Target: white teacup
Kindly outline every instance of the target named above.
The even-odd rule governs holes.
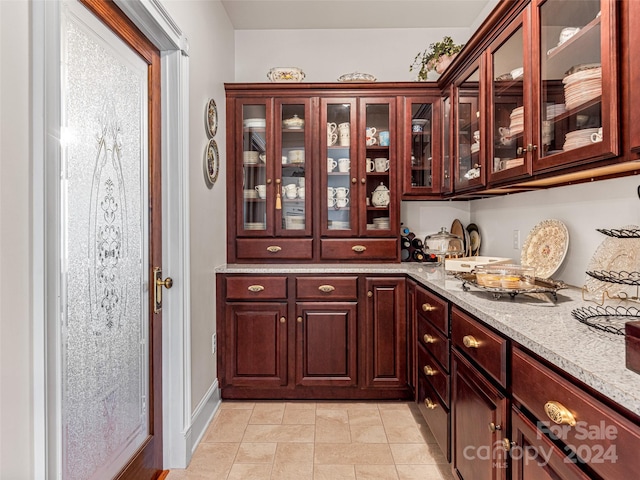
[[[474,141],[477,143],[479,143],[480,139],[480,132],[479,130],[475,130],[473,134]]]
[[[337,164],[337,163],[333,158],[329,157],[327,159],[327,171],[330,172],[331,172],[336,168]]]
[[[347,206],[349,202],[349,198],[343,197],[345,198],[339,197],[335,199],[335,205],[340,208],[343,208]]]
[[[344,187],[336,187],[335,190],[335,194],[336,198],[346,198],[349,193],[350,190],[348,188]]]
[[[327,198],[327,203],[328,207],[333,207],[335,205],[336,201],[335,197],[331,197],[333,196]]]
[[[600,127],[597,133],[592,133],[591,136],[591,141],[594,143],[601,142],[603,138],[603,131],[602,127]]]
[[[303,199],[305,198],[305,189],[304,185],[302,186],[297,187],[297,194],[298,198]]]
[[[336,144],[338,138],[337,127],[336,123],[331,122],[327,122],[327,144],[328,146],[332,146]]]
[[[349,172],[350,170],[350,159],[348,158],[339,158],[337,164],[339,172]]]
[[[510,129],[509,127],[499,127],[498,130],[501,137],[509,137],[511,136]]]
[[[335,195],[335,189],[332,187],[327,187],[327,191],[328,197],[334,197]]]
[[[261,199],[265,199],[266,197],[266,185],[264,184],[260,184],[262,185],[257,185],[256,184],[255,189],[258,193],[258,197]]]
[[[300,187],[304,187],[305,185],[306,180],[305,177],[299,177],[298,180],[298,186]]]
[[[298,187],[294,184],[289,184],[283,187],[283,188],[285,196],[289,199],[295,199],[297,195],[297,189]]]
[[[377,144],[377,140],[374,136],[377,131],[378,130],[374,127],[367,127],[366,130],[366,145],[369,146]]]
[[[375,165],[374,161],[370,158],[366,158],[366,172],[373,172],[375,169]]]
[[[374,159],[375,168],[375,172],[384,172],[389,170],[390,166],[390,164],[389,159],[381,157]]]
[[[328,122],[327,125],[327,132],[332,134],[337,132],[338,127],[336,123],[332,122]]]

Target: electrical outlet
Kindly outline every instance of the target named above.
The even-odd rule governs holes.
[[[217,348],[217,340],[215,332],[213,335],[212,333],[212,354],[216,354]]]
[[[513,239],[512,237],[513,245],[513,249],[518,250],[520,249],[520,231],[518,230],[513,230]]]

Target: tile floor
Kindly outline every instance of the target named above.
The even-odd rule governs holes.
[[[413,402],[317,402],[261,401],[255,402],[223,401],[186,470],[172,470],[166,480],[259,480],[263,479],[320,480],[453,480],[449,465]]]

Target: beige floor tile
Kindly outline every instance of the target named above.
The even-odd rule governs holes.
[[[269,480],[270,478],[272,466],[263,464],[234,464],[226,480]]]
[[[297,464],[306,463],[313,463],[314,455],[314,443],[278,443],[274,463],[299,463]]]
[[[253,410],[247,409],[229,409],[227,410],[221,410],[217,413],[204,436],[203,443],[213,442],[219,443],[236,442],[240,442],[246,426]]]
[[[388,444],[325,444],[317,443],[315,447],[314,464],[351,465],[360,464],[383,465],[393,465],[393,458]]]
[[[354,465],[314,465],[314,473],[313,480],[356,480]]]
[[[381,402],[377,403],[378,410],[384,411],[393,410],[400,411],[411,411],[412,406],[414,402],[400,402],[390,401],[388,402]]]
[[[383,423],[387,424],[400,425],[416,425],[422,422],[412,414],[411,410],[407,408],[408,409],[381,409],[380,413]]]
[[[443,476],[443,475],[439,467],[435,465],[396,465],[397,473],[398,471],[399,480],[446,480],[453,479],[452,475]]]
[[[356,477],[357,480],[398,480],[398,475],[394,465],[355,465]]]
[[[315,424],[316,416],[316,409],[294,408],[285,408],[284,414],[282,420],[282,424]]]
[[[277,443],[258,443],[246,442],[240,444],[234,463],[273,463],[276,451]]]
[[[444,458],[441,452],[437,451],[439,449],[430,449],[430,446],[426,444],[404,444],[399,443],[395,444],[391,444],[390,446],[394,460],[396,464],[432,464],[441,463],[442,459]]]
[[[408,424],[407,425],[397,424],[384,421],[384,427],[387,439],[390,444],[395,443],[407,443],[426,444],[425,440],[417,426]]]
[[[316,403],[316,409],[319,410],[329,409],[330,410],[340,410],[363,409],[377,409],[377,404],[372,402],[345,401],[320,401]]]
[[[251,424],[274,424],[278,425],[282,423],[285,407],[284,403],[257,403],[254,408],[248,423]]]
[[[378,410],[364,409],[348,409],[348,417],[350,425],[365,426],[383,426],[382,419]]]
[[[255,402],[251,401],[226,400],[225,400],[220,403],[220,410],[227,409],[253,409],[255,405]]]
[[[313,401],[297,400],[299,401],[291,401],[285,402],[285,411],[288,409],[308,409],[315,410],[316,408],[317,402]]]
[[[378,426],[368,426],[350,425],[351,439],[352,443],[388,443],[385,431],[382,425]]]
[[[248,425],[245,430],[242,439],[243,442],[290,442],[309,443],[314,441],[315,431],[314,425]]]
[[[202,443],[198,447],[191,460],[188,470],[189,473],[194,474],[206,475],[212,478],[225,478],[232,466],[239,447],[239,443],[212,443],[206,444]]]
[[[307,479],[309,480],[313,479],[313,463],[275,463],[272,469],[270,478],[273,480],[303,480]]]
[[[315,443],[351,443],[351,435],[349,425],[349,418],[346,410],[332,409],[316,409],[315,432]]]

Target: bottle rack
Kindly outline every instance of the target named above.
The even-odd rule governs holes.
[[[637,287],[635,296],[629,296],[623,292],[611,296],[606,289],[603,293],[601,303],[596,306],[581,307],[572,311],[573,317],[582,323],[605,332],[620,335],[625,335],[625,323],[634,320],[640,320],[640,309],[632,306],[604,306],[606,299],[622,301],[640,301],[640,272],[636,271],[629,272],[625,271],[594,270],[585,272],[591,277],[605,283],[633,286]],[[634,228],[624,228],[620,229],[597,229],[597,231],[607,236],[623,239],[640,239],[640,229]],[[582,294],[584,300],[586,300],[584,296],[587,287],[583,287]]]

